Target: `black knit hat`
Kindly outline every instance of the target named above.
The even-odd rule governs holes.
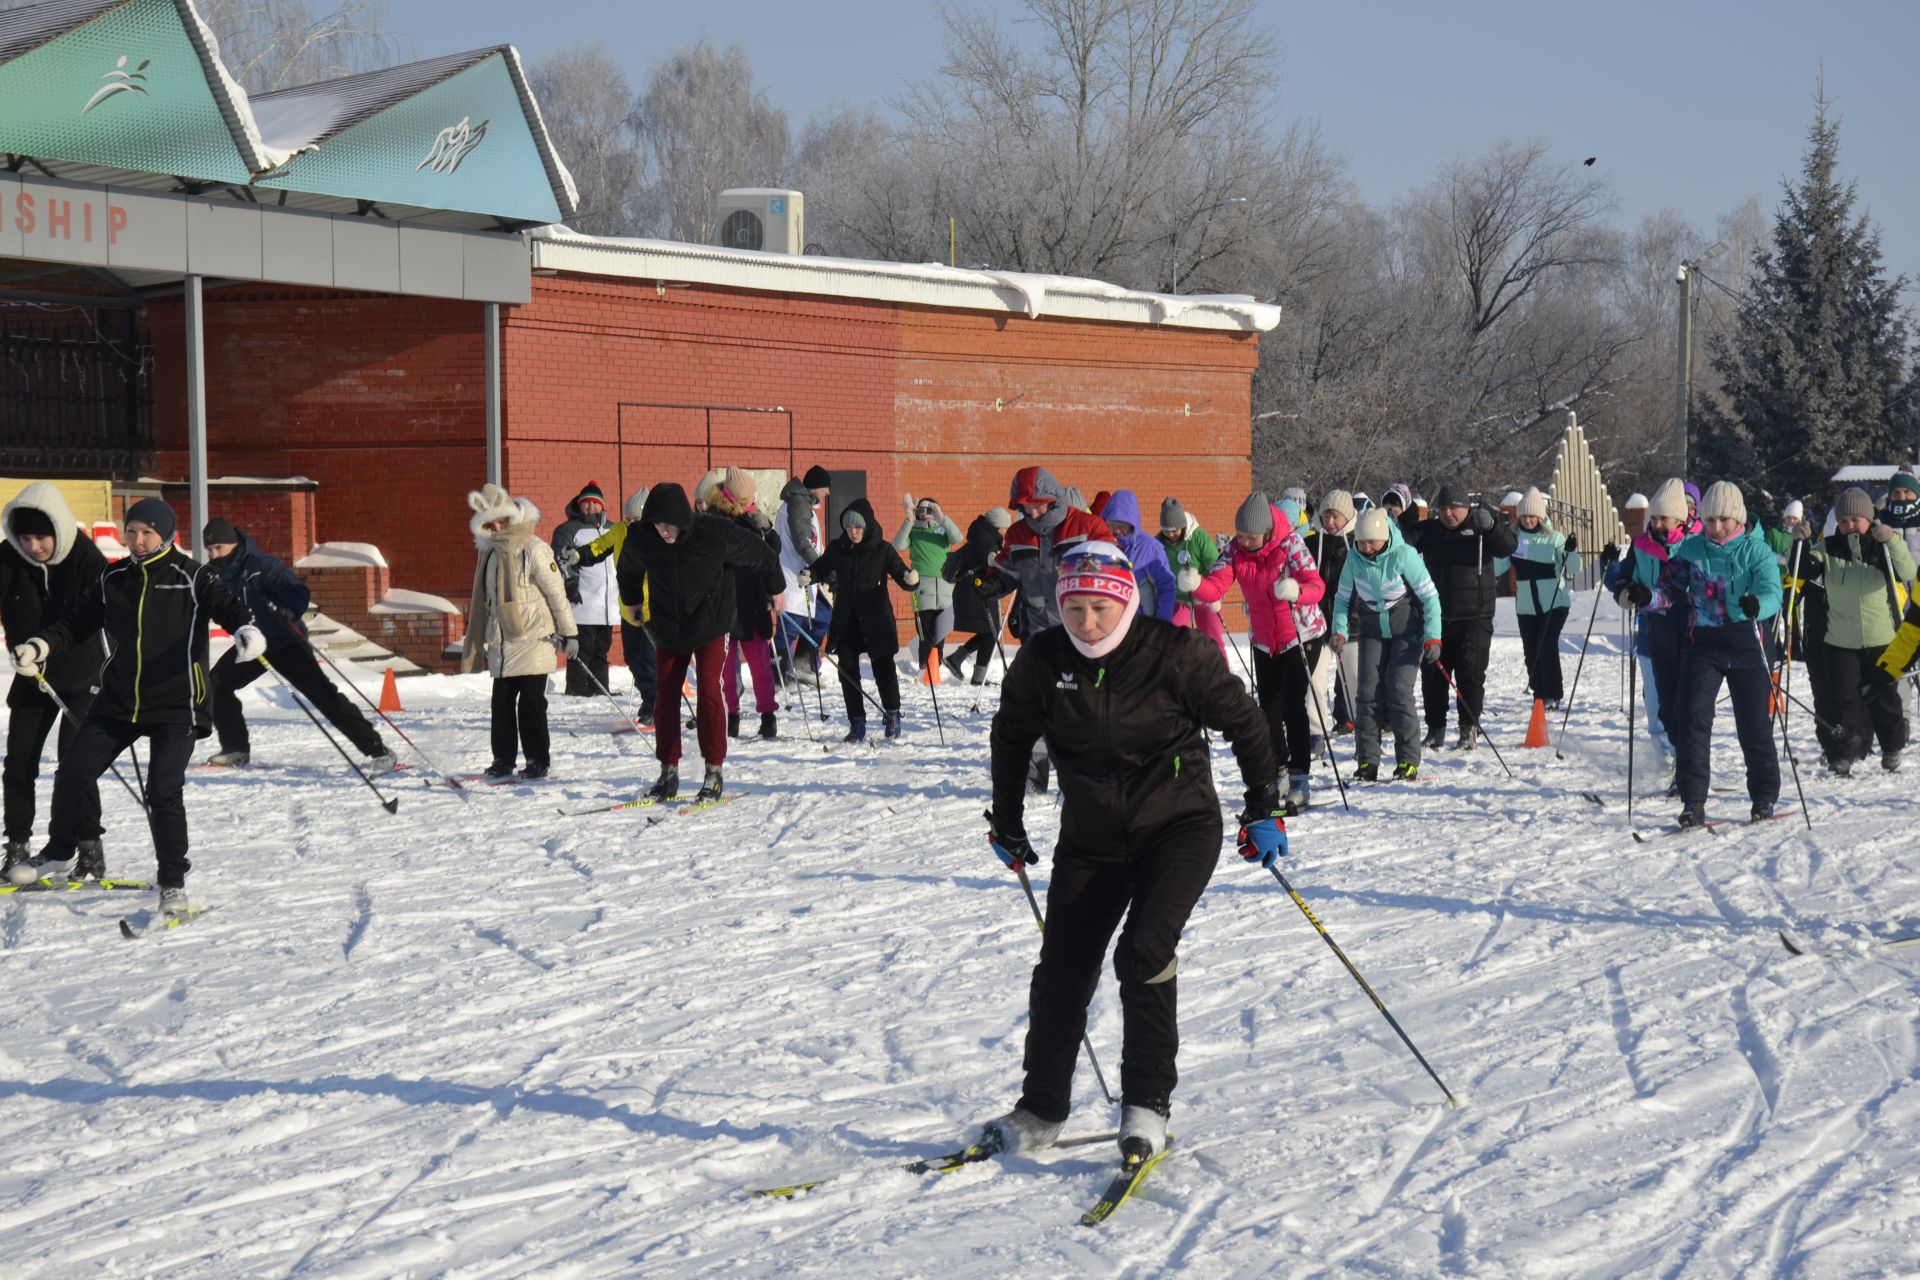
[[[127,524],[137,521],[146,524],[159,534],[163,542],[171,543],[177,531],[177,520],[173,511],[167,503],[158,497],[147,497],[136,502],[126,510],[124,519]]]
[[[226,544],[238,544],[240,535],[234,525],[222,518],[217,517],[208,521],[202,532],[203,543],[207,545]]]
[[[824,468],[816,464],[808,469],[802,478],[802,485],[808,489],[831,488],[831,477],[829,472]]]
[[[1435,503],[1436,508],[1457,507],[1466,507],[1471,505],[1465,490],[1456,484],[1448,483],[1440,487]]]
[[[55,537],[55,528],[52,518],[39,508],[28,506],[19,506],[14,509],[10,517],[11,532],[16,536]]]

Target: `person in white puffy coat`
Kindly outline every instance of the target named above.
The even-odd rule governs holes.
[[[461,667],[466,674],[485,669],[493,678],[491,743],[493,756],[485,775],[493,779],[512,775],[516,758],[523,751],[528,763],[519,776],[530,779],[546,777],[550,767],[550,738],[547,722],[546,686],[561,651],[571,658],[578,655],[576,624],[554,554],[537,536],[539,509],[526,499],[514,499],[502,487],[490,483],[468,496],[478,556]]]

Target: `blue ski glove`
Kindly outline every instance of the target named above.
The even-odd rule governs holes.
[[[1008,870],[1018,870],[1023,865],[1032,865],[1038,862],[1037,855],[1025,835],[1016,835],[1000,832],[990,811],[985,815],[989,824],[988,842],[994,853]]]
[[[1238,853],[1250,862],[1257,862],[1264,868],[1271,868],[1279,858],[1289,855],[1288,841],[1277,783],[1257,793],[1248,792],[1246,811],[1241,814],[1237,843]]]

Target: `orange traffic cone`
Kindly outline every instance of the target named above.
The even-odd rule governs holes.
[[[1544,748],[1550,746],[1546,720],[1546,711],[1543,699],[1536,697],[1533,708],[1527,733],[1522,746],[1528,748]]]
[[[399,698],[394,670],[390,665],[386,671],[378,707],[379,713],[386,714],[402,712],[403,708]]]
[[[942,651],[939,646],[935,646],[931,651],[924,671],[918,679],[918,683],[929,685],[936,685],[942,683],[942,673],[941,669],[943,664]]]

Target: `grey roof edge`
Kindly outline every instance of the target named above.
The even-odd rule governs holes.
[[[505,46],[490,47],[430,58],[259,94],[252,99],[255,114],[271,144],[291,151],[312,148],[488,59]],[[288,131],[287,119],[298,115],[300,106],[311,106],[310,118],[319,119],[318,126],[296,137]]]
[[[249,174],[256,174],[285,161],[265,147],[246,92],[228,70],[219,55],[218,39],[191,0],[172,0],[184,30],[202,62],[208,85]]]
[[[0,64],[7,63],[64,35],[127,0],[44,0],[40,3],[0,11]]]

